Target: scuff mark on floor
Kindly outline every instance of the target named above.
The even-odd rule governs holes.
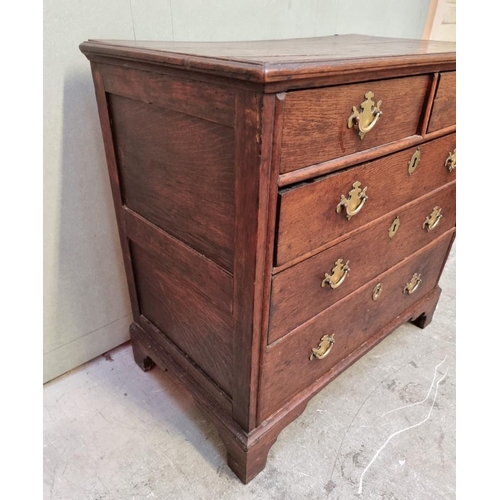
[[[381,415],[379,418],[381,418],[392,413],[414,406],[420,405],[426,402],[430,395],[432,391],[436,377],[437,377],[438,369],[446,360],[448,356],[446,355],[444,359],[435,367],[432,382],[428,392],[425,398],[422,400],[418,402],[407,405],[405,405],[389,411]]]
[[[358,495],[362,495],[363,489],[363,481],[366,474],[370,468],[387,445],[392,439],[401,434],[410,430],[418,427],[422,425],[429,420],[430,417],[434,408],[438,393],[439,386],[446,377],[448,373],[448,368],[443,376],[437,381],[432,404],[427,415],[424,419],[417,423],[399,430],[390,435],[381,447],[377,451],[372,459],[363,471],[360,477],[358,491]],[[436,366],[435,371],[436,375],[438,367],[442,365],[446,359],[446,356],[443,361]],[[434,383],[436,377],[434,377],[428,395],[432,390]],[[413,406],[412,404],[407,406]]]

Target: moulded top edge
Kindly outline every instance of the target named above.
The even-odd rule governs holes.
[[[454,63],[456,59],[454,43],[419,40],[375,37],[360,35],[340,35],[334,36],[280,40],[239,42],[180,42],[101,40],[90,40],[81,44],[80,49],[89,59],[97,55],[170,66],[226,76],[234,78],[263,83],[333,74],[346,71],[367,70],[397,66]]]

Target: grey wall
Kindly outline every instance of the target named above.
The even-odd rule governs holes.
[[[44,382],[51,379],[127,340],[131,315],[112,204],[89,65],[78,49],[78,44],[87,38],[171,40],[241,40],[315,36],[339,33],[354,33],[421,38],[430,0],[100,0],[45,0],[44,5]]]

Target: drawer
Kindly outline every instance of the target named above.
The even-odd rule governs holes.
[[[291,92],[286,95],[281,150],[280,172],[284,173],[402,139],[419,133],[419,127],[426,97],[430,86],[430,75],[417,76],[317,89]],[[362,105],[370,114],[372,110],[371,101],[376,105],[379,101],[383,101],[380,107],[382,114],[371,131],[361,138],[355,126],[348,128],[348,121],[355,107],[362,114]],[[368,92],[374,93],[370,101],[365,97]]]
[[[381,218],[365,230],[274,276],[272,282],[269,343],[273,342],[396,264],[454,227],[456,215],[455,200],[456,183],[452,182],[416,201],[402,207],[398,210]],[[336,281],[332,281],[334,288],[325,280],[325,272],[338,278],[338,288]],[[350,270],[344,279],[340,268],[347,262]],[[435,207],[439,207],[439,213],[432,217]],[[339,259],[343,261],[336,266]],[[428,219],[431,223],[425,224]]]
[[[450,170],[446,163],[448,156],[455,148],[455,133],[419,146],[420,162],[412,174],[409,174],[409,164],[417,148],[407,149],[380,159],[327,176],[280,192],[279,197],[280,207],[275,265],[279,266],[321,247],[350,232],[455,179],[455,169]],[[358,190],[366,188],[367,198],[360,211],[348,219],[344,208],[338,206],[343,196],[356,198],[354,191],[354,185],[359,182]]]
[[[456,72],[452,72],[440,73],[438,85],[433,104],[428,129],[428,133],[433,132],[456,124]]]
[[[372,280],[356,292],[349,295],[267,349],[265,354],[261,378],[262,396],[259,404],[262,420],[267,418],[300,391],[306,388],[393,320],[434,289],[437,284],[454,232],[451,230],[429,245],[388,271]],[[317,347],[323,335],[334,335],[335,342],[329,354],[322,359],[310,358],[313,348]],[[403,293],[405,286],[412,278],[415,273],[421,274],[421,283],[412,294]],[[382,284],[382,291],[377,300],[373,300],[374,289],[378,283]]]

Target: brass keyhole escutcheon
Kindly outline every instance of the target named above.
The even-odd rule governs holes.
[[[332,348],[335,343],[334,335],[328,336],[330,335],[324,335],[319,342],[318,347],[312,348],[311,353],[309,359],[311,361],[315,358],[320,360],[326,357],[330,352]]]
[[[410,281],[405,286],[403,290],[403,293],[405,293],[409,295],[413,294],[418,288],[422,280],[421,279],[421,274],[415,273],[412,277]]]
[[[335,262],[335,266],[332,270],[332,274],[325,273],[325,277],[321,283],[321,287],[328,285],[333,289],[337,288],[343,283],[350,271],[349,264],[349,260],[345,263],[343,263],[343,259],[339,259]]]
[[[442,209],[436,206],[435,208],[434,206],[432,213],[426,217],[422,227],[429,232],[435,228],[438,224],[442,217],[441,211]]]
[[[349,116],[347,125],[349,129],[355,126],[358,130],[358,134],[361,140],[363,139],[365,135],[373,129],[377,123],[382,113],[380,109],[382,101],[378,101],[377,105],[373,100],[374,93],[370,91],[363,96],[367,99],[360,104],[361,112],[354,106],[353,106],[351,115]]]
[[[353,188],[349,192],[346,198],[342,193],[341,199],[339,203],[336,208],[336,212],[340,213],[344,207],[346,216],[349,221],[354,215],[358,214],[363,207],[365,203],[368,198],[366,194],[367,187],[361,189],[361,184],[358,180],[352,184]]]
[[[396,217],[389,228],[388,232],[389,234],[389,238],[391,239],[394,237],[398,230],[401,224],[399,216],[396,216]]]
[[[376,301],[378,300],[382,292],[383,288],[383,287],[382,283],[378,283],[374,288],[373,290],[372,297],[373,300]]]
[[[417,149],[413,154],[408,164],[408,173],[410,176],[414,173],[420,162],[421,155],[420,148],[417,148]]]
[[[445,161],[445,167],[447,167],[449,172],[451,173],[452,171],[456,169],[456,149],[452,150],[454,151],[448,154],[448,156]]]

